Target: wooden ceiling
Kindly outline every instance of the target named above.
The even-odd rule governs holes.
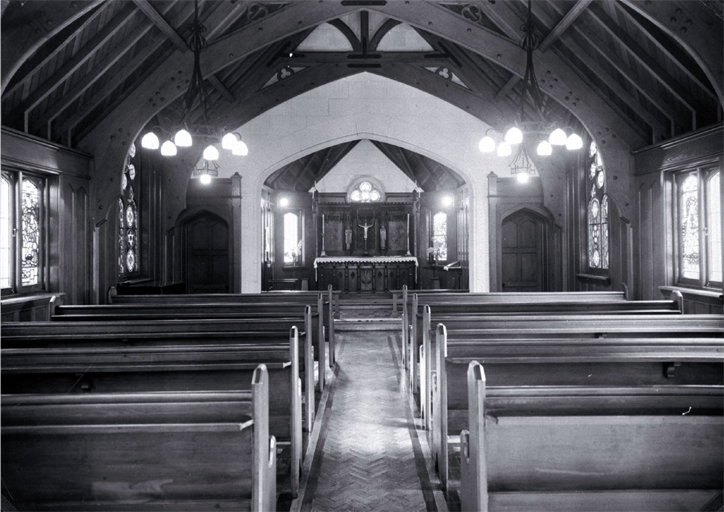
[[[460,107],[500,130],[518,116],[520,78],[524,69],[524,55],[518,46],[528,4],[523,0],[484,0],[469,2],[413,2],[374,0],[276,1],[200,0],[200,10],[210,48],[202,56],[202,66],[215,105],[214,122],[236,127],[282,102],[321,85],[360,72],[375,73],[418,88]],[[192,54],[185,45],[195,6],[189,0],[36,0],[28,1],[2,0],[2,124],[38,137],[94,153],[116,136],[133,139],[148,121],[166,128],[181,117],[181,99],[190,77]],[[722,1],[574,0],[535,0],[532,11],[542,43],[535,55],[536,69],[550,119],[578,128],[582,123],[599,136],[619,137],[632,150],[722,121]],[[422,182],[426,167],[438,176],[427,184],[435,188],[458,179],[421,158],[384,144],[376,145],[407,173]],[[324,21],[337,29],[349,45],[346,51],[299,51],[298,46]],[[398,51],[379,48],[386,35],[402,24],[410,26],[430,47],[422,51]],[[316,179],[303,162],[294,165],[302,175],[292,186],[304,188]],[[335,147],[312,159],[328,161],[350,149]],[[287,180],[282,172],[273,179]]]

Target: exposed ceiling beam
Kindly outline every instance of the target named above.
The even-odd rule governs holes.
[[[542,52],[546,51],[572,24],[586,9],[593,0],[578,0],[578,2],[568,11],[557,25],[552,29],[541,43],[538,49]]]
[[[77,0],[73,2],[41,1],[36,0],[32,2],[12,2],[3,13],[3,27],[0,46],[2,66],[1,77],[1,86],[3,93],[11,79],[25,61],[39,48],[52,37],[79,18],[102,3],[104,0]],[[52,12],[52,16],[47,16],[48,12]]]
[[[264,47],[287,36],[291,25],[301,30],[314,27],[322,20],[333,19],[356,10],[356,7],[348,7],[335,3],[322,3],[294,2],[286,5],[269,16],[266,23],[261,21],[230,34],[209,47],[204,56],[204,71],[208,74],[214,73],[245,58],[255,49]],[[88,133],[79,143],[80,149],[91,150],[101,144],[105,144],[110,134],[117,131],[117,126],[128,126],[134,135],[146,121],[163,108],[164,103],[154,109],[146,108],[139,113],[138,106],[148,104],[148,98],[158,93],[160,97],[166,98],[165,105],[173,102],[184,91],[177,91],[175,85],[166,78],[182,69],[181,78],[191,77],[191,65],[186,56],[177,51],[158,65],[142,84],[132,91],[99,121],[92,133]],[[228,10],[222,12],[218,9],[203,22],[211,28],[221,22],[228,15]],[[113,154],[107,154],[108,158],[113,158]],[[122,144],[118,150],[123,151]]]
[[[617,5],[616,0],[607,0],[604,5],[610,5],[616,12],[621,14],[626,20],[631,25],[648,39],[650,43],[654,44],[670,62],[689,77],[694,83],[698,85],[705,94],[715,101],[719,101],[717,95],[710,90],[711,84],[705,84],[679,59],[675,57],[663,42],[646,29],[628,10]]]
[[[602,29],[606,31],[636,59],[640,65],[649,71],[655,79],[667,89],[690,111],[694,113],[696,109],[693,106],[695,102],[690,93],[672,76],[627,33],[598,6],[592,5],[588,16],[595,21]],[[692,129],[696,129],[695,125]]]
[[[134,30],[110,53],[102,59],[87,73],[85,77],[74,85],[53,105],[36,119],[31,119],[30,131],[31,133],[48,123],[52,122],[57,117],[109,70],[143,38],[153,26],[150,22],[138,24]],[[173,4],[164,4],[164,12],[170,10]],[[117,88],[118,82],[114,76],[113,82]],[[157,45],[149,45],[155,47]]]
[[[206,78],[213,86],[228,102],[232,103],[236,100],[233,94],[216,75],[213,74]]]
[[[724,24],[709,12],[702,2],[694,1],[669,1],[665,2],[646,0],[620,0],[625,4],[635,10],[661,28],[689,51],[692,56],[700,65],[710,80],[717,94],[720,104],[724,103],[724,59],[722,59],[722,40],[724,40]]]
[[[685,127],[689,119],[680,109],[672,108],[667,98],[646,87],[643,79],[637,71],[628,66],[607,48],[602,48],[600,40],[594,37],[590,30],[580,25],[574,25],[573,30],[594,49],[606,61],[624,77],[632,86],[667,118]],[[626,90],[601,67],[597,64],[594,58],[581,59],[581,61],[602,79],[607,76],[606,83],[618,84],[618,91]],[[645,114],[649,120],[653,117],[637,98],[630,94],[622,95],[617,92],[623,99],[628,98],[629,106]],[[587,54],[586,50],[569,33],[564,43],[574,53],[580,56]],[[539,10],[539,18],[545,22],[549,22],[547,15]],[[555,4],[551,3],[551,7],[557,11],[558,9]]]
[[[184,40],[170,24],[165,20],[164,16],[160,13],[146,0],[132,0],[137,6],[153,23],[174,45],[177,49],[183,53],[187,52],[188,46]]]
[[[345,23],[339,19],[336,19],[329,21],[329,24],[338,29],[344,36],[350,44],[354,52],[361,52],[363,48],[361,42],[357,37],[352,29]]]
[[[392,52],[370,53],[366,55],[360,53],[336,52],[318,52],[304,51],[306,52],[294,53],[292,57],[284,57],[281,61],[291,66],[298,65],[311,65],[331,63],[336,63],[341,65],[365,63],[399,63],[414,64],[424,66],[445,65],[450,64],[449,60],[444,54],[437,52]]]
[[[111,20],[93,37],[87,41],[83,49],[66,62],[54,73],[50,76],[22,102],[19,106],[15,108],[5,124],[14,126],[21,117],[25,115],[25,131],[28,131],[28,112],[33,109],[75,72],[96,52],[115,35],[132,19],[136,12],[132,4],[125,4],[118,14]]]
[[[71,43],[75,44],[79,40],[79,36],[106,8],[106,6],[100,6],[70,35],[59,44],[31,70],[27,73],[11,87],[7,88],[3,93],[3,97],[11,97],[19,88],[23,87],[45,66]],[[28,94],[23,94],[24,99]]]
[[[119,83],[123,83],[127,78],[135,74],[138,68],[142,66],[159,48],[165,41],[159,33],[158,39],[153,45],[150,41],[124,66],[114,75],[113,80],[109,80],[101,89],[96,91],[92,96],[87,96],[84,101],[82,106],[71,116],[67,119],[63,120],[61,126],[56,129],[71,141],[71,134],[77,124],[92,112],[116,90]],[[191,11],[182,10],[176,13],[172,22],[176,24],[183,24],[191,17],[192,13]]]
[[[390,144],[383,143],[375,140],[372,140],[373,145],[379,150],[402,172],[412,181],[417,182],[417,176],[409,162],[402,151],[400,147]]]
[[[386,20],[369,41],[368,48],[369,51],[376,51],[378,47],[380,42],[386,34],[396,26],[400,24],[399,20],[389,19]]]

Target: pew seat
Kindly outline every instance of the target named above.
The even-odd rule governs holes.
[[[168,511],[237,510],[266,511],[276,509],[276,442],[268,427],[268,378],[264,365],[255,369],[250,391],[59,395],[32,394],[2,395],[2,468],[4,493],[18,510],[75,510]]]

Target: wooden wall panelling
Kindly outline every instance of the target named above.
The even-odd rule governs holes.
[[[681,170],[692,169],[705,162],[719,162],[720,168],[724,149],[724,125],[718,124],[669,141],[634,152],[635,166],[635,181],[637,189],[637,203],[636,236],[634,240],[635,277],[636,291],[634,295],[636,299],[652,300],[660,298],[659,287],[674,285],[677,261],[675,251],[673,219],[674,220],[673,186],[674,172]]]

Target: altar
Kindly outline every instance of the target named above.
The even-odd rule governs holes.
[[[328,285],[332,285],[333,289],[345,292],[369,292],[399,290],[405,285],[411,289],[416,288],[417,278],[417,258],[410,256],[376,256],[368,257],[346,256],[335,256],[331,257],[318,257],[314,261],[315,276],[317,280],[318,289],[327,289]]]

